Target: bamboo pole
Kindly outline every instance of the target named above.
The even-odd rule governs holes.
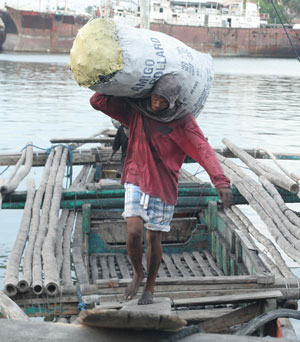
[[[74,211],[70,211],[67,222],[66,227],[64,231],[63,244],[63,255],[64,255],[62,267],[62,284],[67,285],[72,285],[71,270],[71,243],[72,231],[74,223],[75,217],[75,213]]]
[[[35,242],[37,237],[40,220],[40,210],[41,206],[47,183],[49,176],[54,155],[54,150],[51,150],[46,163],[45,167],[43,171],[42,178],[38,189],[36,193],[33,205],[32,213],[31,230],[29,237],[27,246],[25,251],[23,263],[23,275],[18,283],[17,287],[20,292],[24,292],[28,291],[32,281],[32,265],[33,253]]]
[[[4,289],[6,294],[11,297],[17,295],[17,288],[19,268],[21,259],[25,246],[30,228],[30,224],[31,218],[32,208],[35,192],[35,185],[33,179],[28,179],[27,184],[27,198],[25,208],[23,214],[20,228],[15,242],[9,257],[7,265],[5,278]]]
[[[15,190],[23,179],[27,176],[31,169],[32,165],[33,155],[33,151],[32,142],[27,143],[30,144],[26,149],[26,158],[24,168],[18,173],[14,175],[13,176],[7,184],[1,186],[0,191],[2,194],[6,194],[11,192]]]
[[[22,310],[17,304],[8,297],[1,290],[0,292],[0,311],[4,318],[14,320],[20,320],[27,321],[31,320],[29,318]]]
[[[22,164],[23,164],[25,160],[26,154],[27,149],[24,149],[21,154],[20,159],[19,159],[14,167],[14,168],[11,172],[7,178],[7,183],[10,183],[13,178]]]
[[[65,170],[67,161],[68,154],[68,150],[66,147],[63,151],[60,163],[56,177],[55,182],[49,217],[49,225],[47,234],[45,238],[42,250],[42,254],[44,270],[44,277],[45,289],[47,294],[53,296],[57,295],[59,292],[59,276],[55,254],[55,249],[57,230],[58,226],[60,205],[64,175]]]
[[[294,277],[293,273],[290,271],[281,255],[275,246],[272,241],[259,232],[249,219],[248,217],[244,215],[242,211],[236,206],[232,206],[231,209],[226,209],[225,214],[233,220],[239,228],[248,232],[260,243],[265,247],[275,261],[277,267],[280,275],[285,277],[290,278]]]
[[[294,212],[294,211],[289,208],[285,203],[280,195],[278,191],[273,184],[266,179],[266,177],[260,176],[259,179],[261,183],[268,192],[276,202],[282,212],[289,220],[291,222],[295,225],[295,230],[297,231],[293,231],[293,235],[300,239],[299,229],[300,225],[300,219]]]
[[[85,268],[83,259],[82,254],[82,241],[83,243],[82,234],[82,224],[83,218],[82,213],[78,213],[77,216],[73,241],[72,252],[73,260],[76,274],[78,281],[79,284],[89,284],[89,279],[86,268]]]
[[[272,202],[273,200],[270,196],[266,199],[261,197],[262,190],[258,191],[256,187],[253,187],[253,180],[249,177],[244,174],[233,162],[226,160],[226,166],[223,162],[223,167],[226,175],[231,179],[233,183],[238,189],[242,195],[246,198],[248,202],[258,214],[264,222],[268,228],[275,240],[278,244],[286,253],[289,256],[295,261],[300,262],[300,255],[299,250],[295,248],[295,244],[298,245],[298,243],[291,235],[287,230],[280,222],[277,217],[274,213],[272,208],[268,202]],[[286,239],[293,240],[292,245]],[[223,157],[219,157],[219,159],[222,163]],[[229,168],[228,165],[232,165],[232,169]],[[239,175],[233,171],[233,169],[239,173]],[[240,178],[242,174],[244,177]]]
[[[280,174],[271,168],[264,166],[262,168],[262,164],[256,160],[251,156],[241,149],[229,141],[228,139],[224,138],[222,141],[225,145],[251,169],[256,175],[261,176],[265,176],[271,182],[293,193],[298,193],[299,189],[299,185],[289,179],[282,174]],[[264,170],[268,170],[267,172]]]
[[[63,254],[63,234],[67,224],[67,220],[70,212],[68,209],[63,209],[60,216],[58,224],[56,237],[55,246],[55,254],[57,265],[57,270],[59,275],[60,275],[62,267],[64,255]]]
[[[34,247],[33,255],[32,276],[32,282],[33,290],[34,294],[39,295],[43,293],[42,270],[41,256],[41,252],[45,236],[48,228],[50,207],[52,199],[53,192],[56,176],[61,158],[62,152],[62,148],[58,147],[55,154],[50,173],[47,184],[43,203],[42,212],[41,218],[39,226],[38,233]]]

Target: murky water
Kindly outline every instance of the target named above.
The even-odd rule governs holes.
[[[300,152],[299,132],[300,128],[300,65],[297,60],[283,59],[217,58],[215,62],[216,75],[211,94],[204,110],[198,118],[198,122],[213,147],[224,147],[221,141],[223,137],[244,148],[264,147],[276,152]],[[92,94],[90,90],[79,87],[73,79],[72,74],[68,67],[68,55],[13,54],[2,53],[0,57],[0,153],[17,152],[30,140],[36,145],[45,148],[50,147],[50,138],[87,137],[103,128],[111,127],[111,119],[90,108],[89,99]],[[2,211],[0,215],[0,288],[3,288],[4,269],[8,255],[14,243],[22,213],[18,211]],[[300,175],[300,162],[285,162],[285,167]],[[188,169],[194,173],[198,170],[198,165],[189,165]],[[30,175],[38,179],[40,170],[33,170]],[[262,225],[254,214],[249,212],[258,225]],[[0,167],[0,173],[5,168]],[[290,261],[290,266],[296,266]],[[295,209],[300,211],[297,204]],[[207,177],[201,173],[200,177]]]

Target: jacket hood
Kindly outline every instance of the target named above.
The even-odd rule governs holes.
[[[168,74],[161,77],[155,84],[151,92],[150,96],[146,98],[140,99],[127,98],[127,101],[138,111],[143,115],[147,116],[154,120],[162,122],[170,122],[174,120],[178,119],[186,115],[180,112],[181,104],[182,104],[179,99],[181,90],[181,86],[179,80],[177,76],[173,74]],[[168,101],[169,105],[167,109],[160,111],[153,111],[151,107],[151,96],[154,94],[164,97]]]

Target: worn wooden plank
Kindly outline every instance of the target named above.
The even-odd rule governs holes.
[[[91,256],[90,259],[91,270],[92,276],[92,280],[94,284],[95,284],[98,278],[99,278],[98,273],[97,261],[97,257],[95,256]]]
[[[229,313],[233,311],[235,309],[229,308],[218,308],[210,309],[204,308],[206,309],[192,310],[183,310],[175,311],[176,315],[177,315],[182,319],[186,320],[189,324],[197,324],[200,322],[205,322],[205,321],[214,319]]]
[[[194,261],[190,253],[186,252],[184,252],[183,255],[184,259],[194,276],[202,276],[202,274],[199,270],[196,263]]]
[[[159,267],[158,274],[159,277],[167,277],[167,274],[164,268],[164,264],[163,259]]]
[[[124,257],[126,256],[122,255],[116,255],[116,259],[121,273],[123,278],[125,279],[129,279],[131,278],[129,270],[127,264],[125,262]]]
[[[164,253],[163,252],[163,256],[162,257],[165,264],[172,278],[173,277],[178,277],[179,275],[179,274],[170,257],[170,256]]]
[[[115,257],[113,255],[109,255],[108,258],[108,266],[111,277],[112,278],[116,278],[118,277],[117,274],[115,267]]]
[[[213,274],[208,265],[208,263],[206,263],[202,257],[199,252],[195,251],[194,253],[193,251],[193,255],[198,263],[201,269],[205,276],[213,276]]]
[[[260,302],[253,304],[233,311],[218,317],[209,320],[200,324],[199,323],[200,328],[204,330],[204,332],[209,333],[226,332],[230,328],[236,325],[239,325],[248,321],[252,319],[261,314]]]
[[[102,274],[102,279],[109,279],[110,277],[109,269],[107,263],[107,258],[103,256],[101,257],[100,255],[100,262]]]
[[[273,298],[278,298],[282,297],[282,291],[266,291],[251,293],[253,292],[235,295],[217,296],[208,297],[204,298],[182,299],[174,300],[174,304],[179,306],[186,305],[192,305],[215,304],[227,303],[240,302],[248,302],[255,301],[263,299],[263,300]]]
[[[187,269],[183,263],[181,259],[181,256],[182,255],[173,253],[171,256],[174,262],[174,263],[179,270],[185,278],[191,276]]]
[[[209,253],[208,251],[204,250],[203,252],[207,259],[207,260],[209,263],[211,267],[216,273],[219,276],[223,276],[224,274],[216,264],[212,257]]]

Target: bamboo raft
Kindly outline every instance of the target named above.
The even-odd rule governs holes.
[[[118,323],[121,327],[121,317],[128,308],[123,295],[125,287],[130,283],[133,273],[126,250],[126,224],[121,215],[124,202],[124,188],[117,179],[109,180],[102,177],[105,170],[119,167],[120,154],[116,154],[111,165],[104,163],[110,155],[114,132],[106,132],[99,137],[99,132],[89,139],[63,139],[50,141],[60,146],[45,152],[35,152],[30,141],[23,152],[0,156],[0,166],[14,165],[14,168],[5,180],[0,180],[0,204],[2,209],[22,209],[23,213],[20,229],[8,261],[4,286],[4,293],[0,292],[0,315],[7,318],[16,317],[8,313],[13,311],[21,321],[30,317],[54,317],[59,322],[74,322],[78,314],[83,325],[90,308],[96,315],[111,314],[110,309],[118,316]],[[215,150],[227,176],[231,179],[234,204],[230,209],[225,210],[219,205],[216,191],[208,182],[203,182],[182,169],[179,181],[178,199],[170,232],[163,235],[163,257],[156,283],[154,312],[160,306],[158,301],[171,300],[167,315],[188,325],[195,324],[206,333],[237,333],[246,323],[261,314],[280,308],[297,309],[297,301],[300,296],[299,280],[291,271],[278,250],[277,245],[294,261],[300,263],[300,217],[285,203],[300,203],[298,177],[292,174],[287,176],[267,166],[257,159],[274,158],[284,160],[300,160],[300,155],[265,151],[243,150],[223,138],[226,148]],[[296,340],[295,334],[288,319],[278,318],[251,333],[257,336],[281,336]],[[274,239],[269,239],[256,228],[238,205],[250,205],[266,225]],[[43,166],[43,174],[37,189],[32,179],[27,179],[27,191],[16,191],[19,184],[29,173],[32,166]],[[82,165],[82,169],[69,187],[63,187],[65,171],[70,164],[70,154],[72,154],[72,165]],[[239,158],[258,177],[248,176],[231,158]],[[86,143],[100,144],[97,148],[85,149],[79,147]],[[104,326],[110,326],[112,319],[105,320],[101,315]],[[255,240],[265,247],[263,252],[258,248]],[[146,274],[145,255],[142,263]],[[22,309],[20,313],[12,303]],[[69,143],[66,148],[61,143]],[[184,162],[194,162],[188,158]],[[154,325],[151,329],[160,330]]]

